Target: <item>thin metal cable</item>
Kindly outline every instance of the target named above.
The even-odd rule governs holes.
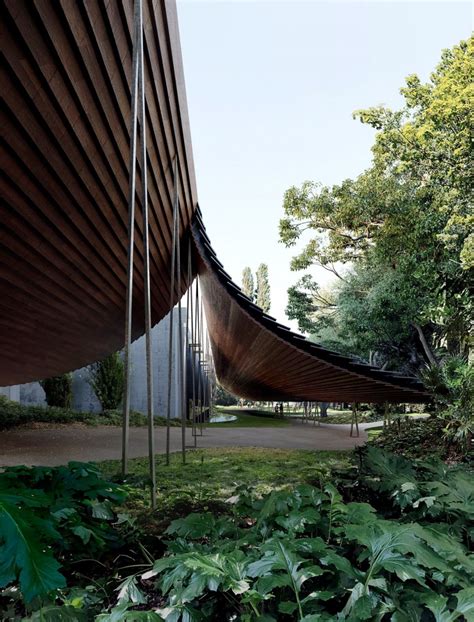
[[[178,345],[179,349],[178,356],[178,363],[179,367],[178,371],[179,375],[179,399],[181,426],[181,437],[182,463],[186,464],[186,448],[185,444],[186,440],[186,424],[184,398],[184,369],[183,360],[184,356],[183,347],[183,332],[182,311],[181,296],[178,302],[178,321],[179,325],[178,332]],[[176,260],[177,276],[177,282],[181,283],[181,256],[179,224],[177,224],[176,251],[177,261]]]
[[[124,362],[125,380],[123,404],[122,441],[122,476],[126,475],[128,471],[129,419],[130,411],[130,373],[131,369],[130,358],[132,311],[134,267],[134,237],[135,215],[136,173],[137,118],[138,92],[138,75],[139,71],[138,60],[138,34],[142,27],[142,0],[136,0],[134,7],[134,25],[131,88],[131,113],[130,146],[128,211],[129,215],[128,232],[128,243],[127,280],[126,293],[125,327]]]
[[[143,218],[144,273],[145,334],[146,344],[146,369],[147,389],[148,435],[149,469],[151,485],[151,503],[153,510],[156,506],[156,484],[155,461],[154,432],[153,376],[151,332],[150,268],[148,195],[147,184],[147,156],[146,133],[145,88],[142,15],[141,14],[139,32],[139,98],[140,104],[138,113],[139,117],[141,146],[140,161],[141,166],[142,188],[141,198]]]
[[[191,239],[189,236],[188,243],[188,255],[187,278],[187,298],[186,329],[186,344],[185,348],[186,364],[186,377],[185,394],[187,413],[192,422],[194,415],[194,375],[193,352],[192,348],[193,340],[193,325],[192,302],[193,295],[192,284],[192,274]],[[188,385],[187,360],[188,355],[190,358],[190,371],[191,383],[193,387],[192,394],[192,402],[188,397]]]
[[[168,365],[167,407],[166,424],[166,465],[170,464],[170,429],[171,407],[171,382],[172,378],[173,346],[174,300],[175,276],[176,246],[177,228],[178,194],[177,157],[175,155],[174,166],[174,187],[173,210],[173,233],[172,238],[171,261],[170,295],[169,330]]]

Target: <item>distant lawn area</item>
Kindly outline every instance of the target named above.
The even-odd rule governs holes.
[[[215,406],[214,411],[217,415],[221,414],[230,415],[237,417],[234,421],[221,422],[217,423],[207,423],[206,425],[210,427],[271,427],[283,427],[291,424],[288,420],[270,411],[249,409],[241,409],[237,407],[227,407]]]

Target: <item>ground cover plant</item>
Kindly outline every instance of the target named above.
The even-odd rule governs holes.
[[[73,464],[72,482],[80,481],[80,469],[84,468],[84,482],[108,496],[105,501],[111,513],[98,521],[114,534],[105,550],[98,544],[86,572],[70,571],[75,564],[61,543],[77,537],[65,522],[53,526],[62,537],[47,550],[48,559],[59,559],[64,566],[56,569],[68,580],[21,609],[18,594],[7,587],[0,604],[8,603],[12,620],[97,620],[104,622],[127,620],[216,620],[269,621],[303,620],[307,622],[322,620],[469,621],[474,619],[472,528],[474,513],[474,488],[472,475],[465,466],[449,467],[439,461],[414,461],[371,447],[356,454],[305,451],[232,449],[191,452],[185,470],[179,471],[179,456],[174,457],[169,471],[159,463],[157,470],[161,491],[157,516],[150,515],[146,502],[146,460],[131,460],[131,475],[120,485],[107,480],[118,470],[116,461],[102,464],[102,475],[86,466]],[[43,484],[39,471],[22,467],[16,474],[7,468],[7,485],[19,481],[37,491]],[[91,531],[97,527],[86,503],[84,522]],[[28,512],[44,512],[44,507],[29,504]],[[82,491],[87,500],[91,497],[87,484]],[[18,506],[13,497],[5,502]],[[59,501],[69,497],[60,491]],[[39,521],[37,531],[42,534],[43,526]]]
[[[110,410],[100,413],[79,412],[68,408],[44,406],[28,406],[22,405],[3,396],[0,396],[0,431],[20,426],[39,424],[49,424],[53,425],[60,424],[107,425],[122,426],[122,412],[118,410]],[[147,426],[147,417],[141,413],[133,411],[130,414],[130,426]],[[166,417],[155,416],[155,426],[166,425]],[[175,426],[182,425],[177,421],[171,420],[170,425]]]

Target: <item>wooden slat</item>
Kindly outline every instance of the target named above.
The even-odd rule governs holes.
[[[62,0],[1,0],[3,57],[1,88],[6,105],[1,118],[2,134],[7,140],[1,153],[4,175],[1,182],[3,204],[0,215],[0,386],[29,381],[81,367],[123,347],[127,252],[129,152],[132,2],[93,0]],[[146,1],[144,5],[147,136],[149,183],[152,317],[153,325],[169,311],[173,180],[173,159],[177,152],[180,158],[180,229],[185,249],[190,220],[197,203],[189,125],[185,106],[184,77],[175,22],[168,24],[168,16],[176,17],[175,7]],[[133,339],[144,332],[142,215],[140,198],[141,176],[138,170],[137,188],[135,273]],[[177,281],[174,301],[186,291],[185,277]]]
[[[206,315],[217,376],[226,388],[237,395],[254,400],[279,400],[393,402],[421,402],[429,400],[424,387],[414,379],[408,379],[364,365],[352,359],[314,345],[273,320],[243,295],[215,260],[215,254],[210,245],[198,210],[193,225],[193,235]]]

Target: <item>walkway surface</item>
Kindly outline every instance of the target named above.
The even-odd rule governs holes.
[[[0,466],[11,466],[20,464],[53,466],[64,464],[70,461],[97,461],[121,458],[121,428],[108,426],[86,427],[63,426],[65,427],[34,429],[19,429],[2,432],[0,436]],[[323,424],[319,426],[308,423],[292,422],[289,427],[250,428],[236,428],[208,427],[197,441],[197,448],[230,447],[258,447],[292,449],[325,450],[348,450],[364,443],[367,439],[365,428],[371,424],[360,424],[360,438],[353,438],[349,436],[350,425]],[[130,428],[130,458],[147,456],[147,428]],[[155,431],[155,439],[156,453],[165,453],[165,427],[158,427]],[[178,451],[181,446],[181,428],[171,428],[171,451]],[[193,441],[190,428],[187,432],[187,444],[191,445]]]

